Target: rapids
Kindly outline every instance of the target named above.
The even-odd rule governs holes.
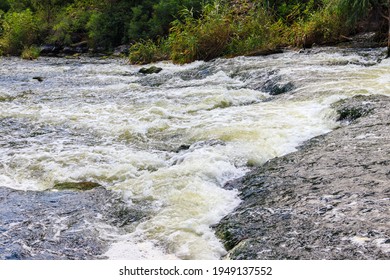
[[[343,50],[332,48],[320,48],[301,53],[293,51],[266,57],[241,57],[204,62],[200,61],[180,66],[165,62],[154,64],[164,70],[158,74],[146,75],[138,73],[140,66],[131,66],[123,60],[101,60],[94,58],[67,59],[61,58],[41,58],[35,61],[24,61],[17,58],[0,58],[0,186],[21,190],[43,191],[52,189],[56,183],[85,181],[96,182],[110,190],[120,192],[130,205],[138,205],[148,213],[148,217],[133,225],[119,230],[100,224],[94,225],[112,245],[105,255],[112,259],[217,259],[226,253],[221,243],[215,236],[211,227],[240,204],[237,193],[223,188],[226,182],[244,175],[251,167],[260,165],[272,158],[292,152],[303,142],[315,136],[326,133],[337,127],[335,114],[330,105],[338,100],[360,94],[390,94],[390,60],[383,60],[384,49]]]

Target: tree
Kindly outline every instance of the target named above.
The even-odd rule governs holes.
[[[10,6],[7,0],[0,0],[0,10],[5,11],[3,12],[7,12],[9,10]]]

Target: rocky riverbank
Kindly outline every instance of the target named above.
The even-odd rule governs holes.
[[[104,231],[109,234],[141,219],[146,215],[138,209],[130,209],[122,199],[120,195],[100,187],[90,190],[84,191],[66,190],[62,191],[26,192],[0,187],[0,260],[9,259],[98,259],[105,252],[110,242],[104,235]]]
[[[307,142],[296,152],[270,161],[263,166],[254,170],[241,179],[227,183],[226,188],[237,188],[243,201],[235,211],[224,218],[216,227],[216,233],[223,241],[229,252],[226,259],[390,259],[390,116],[390,98],[381,96],[364,97],[360,96],[335,104],[340,116],[341,126],[329,134],[315,138]]]

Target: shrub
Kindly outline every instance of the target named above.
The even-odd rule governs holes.
[[[161,60],[168,58],[168,56],[164,50],[167,49],[163,47],[164,43],[157,43],[151,40],[142,40],[130,46],[129,55],[129,59],[130,63],[137,64],[146,64]]]
[[[39,30],[38,24],[31,11],[29,9],[19,12],[15,12],[7,13],[4,18],[3,25],[3,35],[0,41],[0,48],[4,53],[14,55],[19,55],[24,46],[30,46],[37,42],[38,38]]]
[[[25,47],[22,52],[21,57],[24,59],[29,60],[33,60],[38,58],[40,54],[40,49],[37,47],[33,45],[34,46]]]
[[[75,4],[68,6],[59,13],[57,15],[54,25],[53,25],[51,34],[48,39],[49,42],[58,44],[63,45],[68,45],[82,41],[86,40],[86,32],[87,24],[91,16],[91,11],[82,6],[81,6]]]
[[[272,29],[272,21],[266,10],[260,6],[252,6],[252,8],[247,11],[246,14],[234,19],[232,23],[232,27],[231,36],[232,38],[228,48],[228,54],[242,55],[266,48],[271,48],[279,43],[278,38],[276,33],[277,29]]]

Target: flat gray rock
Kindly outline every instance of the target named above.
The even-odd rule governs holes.
[[[216,227],[216,233],[223,241],[229,252],[226,259],[390,259],[390,98],[381,96],[364,97],[360,96],[337,104],[341,122],[341,127],[330,133],[313,139],[304,144],[299,151],[270,161],[263,166],[254,170],[241,179],[227,183],[226,188],[238,188],[243,201],[235,211],[223,219]]]
[[[107,190],[101,187],[86,191],[46,191],[40,192],[11,190],[0,186],[0,260],[11,259],[36,259],[40,260],[55,259],[100,259],[110,242],[103,238],[97,228],[97,224],[104,224],[114,232],[124,226],[140,220],[145,216],[142,211],[135,209],[129,209],[119,194]]]

